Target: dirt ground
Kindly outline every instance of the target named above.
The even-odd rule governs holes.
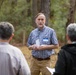
[[[31,50],[30,50],[25,46],[21,46],[23,47],[19,47],[24,55],[30,67],[30,63],[31,61],[30,62],[31,58]],[[51,56],[51,60],[50,63],[52,69],[53,67],[54,69],[55,65],[57,59],[57,55],[60,49],[56,49],[55,52],[55,54]]]

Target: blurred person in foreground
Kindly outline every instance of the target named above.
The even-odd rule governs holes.
[[[0,22],[0,75],[31,75],[30,72],[30,71],[29,67],[25,58],[20,50],[21,49],[19,49],[16,47],[9,44],[9,43],[12,39],[12,38],[14,35],[14,29],[13,25],[8,22]]]
[[[68,25],[67,30],[66,36],[67,38],[67,44],[62,47],[61,48],[61,49],[58,55],[58,59],[55,67],[55,71],[53,75],[76,75],[76,23],[72,23]]]
[[[50,56],[53,54],[54,50],[52,50],[58,48],[58,42],[55,31],[53,31],[55,30],[45,25],[46,19],[45,15],[42,13],[38,13],[36,16],[35,21],[37,25],[37,28],[32,31],[29,36],[28,41],[28,45],[29,49],[33,50],[32,51],[32,55],[31,66],[31,75],[39,75],[41,71],[42,75],[51,75],[49,71],[48,71],[46,67],[50,67],[50,63],[51,61]]]

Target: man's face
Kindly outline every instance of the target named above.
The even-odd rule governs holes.
[[[44,27],[46,19],[44,15],[42,14],[37,17],[35,22],[36,22],[38,28],[40,28],[40,29]]]

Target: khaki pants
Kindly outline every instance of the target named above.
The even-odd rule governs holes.
[[[43,75],[50,75],[52,74],[48,71],[46,67],[50,67],[50,60],[42,60],[40,61],[32,57],[31,64],[31,75],[40,75],[40,71],[42,74]]]

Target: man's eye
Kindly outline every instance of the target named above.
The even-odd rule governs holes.
[[[40,20],[45,20],[43,19],[37,19]]]
[[[39,18],[38,20],[40,20]]]
[[[40,19],[43,20],[45,19]]]

